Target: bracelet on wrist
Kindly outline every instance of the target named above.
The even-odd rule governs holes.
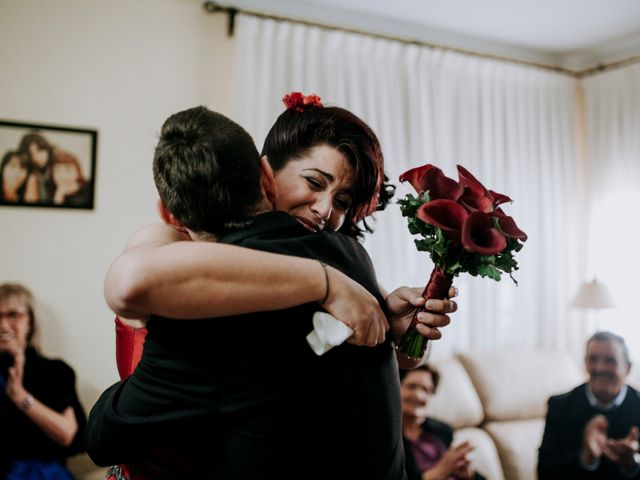
[[[318,303],[321,307],[327,300],[329,296],[330,291],[329,284],[329,277],[327,267],[327,265],[323,262],[319,260],[319,262],[323,268],[325,281],[325,293],[323,299]]]
[[[33,404],[34,402],[34,397],[30,394],[29,393],[26,397],[17,404],[19,410],[24,411],[28,410]]]

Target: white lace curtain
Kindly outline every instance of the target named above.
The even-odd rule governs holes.
[[[576,149],[576,79],[540,69],[328,29],[239,15],[237,21],[238,94],[239,120],[252,134],[260,147],[269,126],[283,109],[281,99],[284,93],[294,90],[319,93],[325,103],[338,105],[353,111],[371,125],[381,140],[388,174],[398,186],[398,197],[410,191],[396,180],[405,169],[433,162],[456,179],[456,164],[464,165],[491,189],[510,195],[515,203],[504,206],[530,238],[518,257],[517,287],[506,277],[500,282],[463,275],[454,281],[460,290],[459,308],[433,355],[443,355],[461,349],[518,348],[540,347],[578,349],[582,346],[581,331],[570,319],[569,303],[580,282],[581,176]],[[417,253],[397,205],[392,205],[378,217],[377,231],[364,242],[376,266],[380,283],[390,290],[402,284],[423,286],[433,266],[425,253]]]

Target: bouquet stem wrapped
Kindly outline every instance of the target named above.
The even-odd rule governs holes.
[[[418,324],[417,315],[427,309],[424,307],[420,307],[415,310],[410,326],[401,340],[397,348],[404,353],[411,359],[418,359],[423,356],[427,345],[427,341],[415,328]],[[444,272],[441,268],[435,267],[432,271],[430,278],[422,294],[423,298],[438,299],[447,299],[449,290],[453,281],[453,276]]]
[[[400,181],[409,181],[419,195],[410,194],[399,201],[403,216],[408,217],[409,233],[422,235],[415,241],[417,249],[428,252],[435,266],[423,294],[426,299],[446,299],[454,277],[463,272],[500,281],[502,271],[509,274],[518,269],[513,255],[522,248],[522,244],[527,238],[526,233],[519,229],[512,217],[506,215],[499,205],[513,201],[507,196],[487,189],[469,172],[458,164],[459,181],[446,177],[439,168],[429,164],[408,171],[400,176]],[[416,331],[418,313],[426,309],[416,309],[411,324],[397,348],[412,360],[422,358],[428,341]]]

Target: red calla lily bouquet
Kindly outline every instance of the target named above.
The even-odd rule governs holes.
[[[408,181],[419,195],[409,194],[398,202],[403,216],[407,217],[410,234],[422,236],[414,241],[418,250],[428,252],[435,266],[423,294],[425,298],[446,299],[454,277],[463,272],[500,281],[501,272],[508,273],[514,281],[511,273],[519,268],[513,254],[522,248],[527,236],[516,224],[513,218],[505,214],[500,205],[512,201],[508,196],[489,190],[462,166],[457,165],[459,181],[448,178],[438,167],[429,164],[409,170],[400,176],[400,182]],[[416,331],[417,314],[425,309],[418,308],[414,314],[412,323],[396,348],[410,358],[417,359],[422,358],[428,341]]]

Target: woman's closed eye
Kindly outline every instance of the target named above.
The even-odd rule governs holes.
[[[319,179],[312,176],[304,176],[305,179],[311,188],[317,191],[321,191],[326,187],[325,183],[323,179]]]
[[[352,198],[350,196],[346,195],[340,196],[342,195],[339,195],[335,197],[334,202],[337,207],[341,210],[346,212],[351,206],[352,202]]]
[[[324,176],[305,175],[303,177],[312,190],[319,192],[324,192],[332,187],[332,182],[328,181]],[[347,192],[338,192],[335,196],[333,200],[334,207],[345,213],[351,206],[352,202],[352,196]]]

